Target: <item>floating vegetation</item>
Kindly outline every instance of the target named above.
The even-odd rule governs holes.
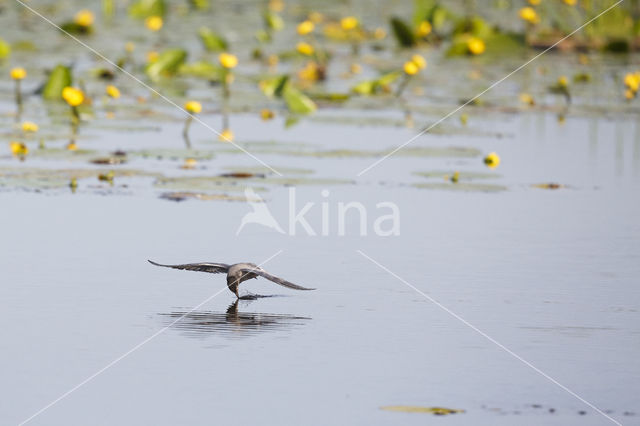
[[[422,413],[431,414],[439,416],[464,413],[466,410],[457,409],[453,409],[441,407],[433,407],[413,406],[397,405],[395,406],[385,406],[379,407],[383,410],[388,411],[402,412],[409,413]]]
[[[160,195],[160,198],[165,199],[170,201],[174,201],[178,202],[193,199],[204,201],[226,201],[247,202],[245,195],[239,196],[224,194],[217,194],[194,192],[165,192]]]
[[[496,173],[486,172],[463,171],[458,173],[458,178],[464,180],[487,179],[496,179],[501,177],[501,175]],[[448,180],[454,173],[454,171],[449,171],[436,170],[432,171],[426,171],[414,172],[413,175],[420,176],[428,178],[440,178],[444,180]]]
[[[31,190],[56,189],[65,188],[69,186],[71,181],[77,187],[78,181],[85,179],[91,179],[102,180],[108,182],[117,177],[121,178],[142,177],[158,177],[157,173],[148,172],[139,170],[114,170],[107,173],[95,170],[85,169],[48,169],[26,168],[0,168],[0,187],[15,188]]]
[[[531,185],[532,187],[542,189],[556,190],[557,189],[565,188],[566,186],[561,184],[555,183],[541,183],[539,184],[535,184]]]
[[[468,192],[499,192],[508,190],[506,186],[494,184],[484,184],[465,182],[437,183],[416,183],[411,186],[422,189]]]

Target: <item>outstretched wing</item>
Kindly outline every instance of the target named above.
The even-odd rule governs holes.
[[[177,269],[195,271],[205,272],[212,273],[225,273],[229,270],[229,265],[221,263],[197,263],[187,264],[169,265],[161,264],[148,260],[152,264],[158,266],[167,267]]]
[[[316,290],[313,288],[308,288],[297,285],[276,276],[270,274],[260,268],[254,267],[255,268],[248,267],[240,269],[244,273],[249,272],[258,275],[267,279],[275,283],[288,288],[299,290]]]

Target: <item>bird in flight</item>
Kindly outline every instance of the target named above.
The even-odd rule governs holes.
[[[300,290],[314,290],[316,289],[303,287],[292,283],[279,277],[270,274],[258,266],[252,263],[240,263],[229,265],[222,263],[199,263],[168,265],[158,263],[148,260],[153,265],[177,269],[213,273],[227,273],[227,286],[231,292],[235,294],[238,299],[242,299],[238,292],[239,285],[245,281],[260,276],[282,286],[293,289]]]

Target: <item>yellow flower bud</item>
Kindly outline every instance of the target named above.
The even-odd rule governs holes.
[[[23,132],[27,133],[31,133],[36,132],[39,130],[39,126],[35,123],[27,121],[23,122],[21,127],[22,127]]]
[[[420,69],[425,69],[427,65],[427,63],[424,57],[418,54],[416,54],[411,57],[411,61],[415,63],[418,67]]]
[[[231,69],[236,67],[238,63],[238,60],[236,56],[232,54],[226,53],[221,53],[219,56],[219,61],[222,66],[227,69]]]
[[[85,9],[78,12],[74,17],[74,22],[78,25],[84,27],[90,27],[93,23],[95,19],[94,14],[90,11]]]
[[[297,33],[300,35],[306,35],[314,31],[315,26],[313,22],[309,20],[306,20],[297,25]]]
[[[340,23],[343,30],[347,31],[355,29],[359,24],[358,19],[352,16],[349,16],[347,17],[342,18]]]
[[[163,26],[163,21],[162,17],[158,16],[151,16],[145,19],[145,25],[149,30],[154,31],[159,31]]]
[[[482,54],[485,50],[486,46],[483,40],[479,38],[475,37],[471,37],[467,42],[467,47],[470,53],[474,55],[478,55]]]
[[[424,37],[431,33],[432,29],[432,26],[430,22],[426,21],[422,21],[419,26],[418,29],[418,36],[423,37]]]
[[[67,144],[66,149],[70,151],[76,151],[78,148],[76,143],[75,142],[71,142]]]
[[[108,85],[105,90],[106,94],[110,97],[114,99],[120,98],[121,94],[118,88],[113,85]]]
[[[300,53],[304,55],[309,56],[313,54],[314,53],[314,49],[312,45],[308,43],[304,42],[299,42],[296,46],[296,50]]]
[[[275,115],[273,111],[269,109],[265,108],[266,109],[262,109],[260,112],[261,119],[265,121],[273,119]]]
[[[71,106],[74,107],[79,105],[83,103],[84,99],[84,93],[79,89],[72,87],[68,86],[63,89],[62,94],[63,99]]]
[[[220,134],[218,139],[223,142],[233,142],[234,136],[233,132],[229,128],[225,128]]]
[[[529,7],[525,7],[521,9],[520,8],[519,14],[520,18],[529,23],[534,24],[540,21],[537,13],[533,8]]]
[[[484,160],[485,165],[490,168],[492,169],[497,167],[500,163],[500,157],[494,152],[492,152],[485,157]]]
[[[418,73],[419,72],[419,68],[417,64],[415,62],[411,61],[407,61],[406,63],[405,61],[403,68],[405,73],[409,75],[414,75]]]
[[[533,106],[534,104],[535,106],[535,101],[533,97],[530,94],[526,93],[521,93],[519,96],[520,101],[525,104]]]
[[[577,0],[563,0],[565,4],[569,5],[570,6],[575,6],[577,4]]]
[[[640,87],[640,74],[638,73],[629,73],[625,75],[624,79],[624,83],[628,88],[630,90],[634,92],[637,92]]]
[[[565,76],[560,76],[557,82],[558,86],[563,87],[568,87],[568,78]]]
[[[185,110],[192,114],[196,114],[201,112],[202,108],[201,103],[196,101],[187,101],[184,106]]]
[[[20,67],[16,67],[11,69],[10,74],[11,78],[15,80],[21,80],[25,78],[27,74],[25,69]]]
[[[156,51],[149,51],[146,56],[147,56],[147,62],[150,63],[156,62],[159,56],[159,53]]]
[[[10,141],[10,148],[13,155],[22,157],[27,155],[29,151],[27,146],[24,144],[25,143],[12,141],[11,143]]]

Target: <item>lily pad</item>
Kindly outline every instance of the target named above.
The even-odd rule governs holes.
[[[411,413],[424,413],[436,415],[448,415],[453,414],[464,413],[466,410],[458,409],[453,409],[441,407],[433,407],[411,406],[398,405],[396,406],[385,406],[381,407],[382,410],[391,411]]]
[[[465,182],[451,183],[441,182],[443,183],[418,183],[411,186],[422,189],[443,190],[449,191],[472,192],[499,192],[507,190],[507,187],[501,185],[487,184],[481,184]]]
[[[166,8],[164,0],[139,0],[133,3],[132,3],[128,10],[130,16],[139,19],[143,19],[152,16],[164,16],[165,14]]]
[[[0,59],[4,59],[10,56],[11,50],[11,46],[4,39],[0,38]]]
[[[228,42],[224,37],[217,33],[206,27],[201,27],[198,32],[200,39],[204,46],[207,50],[212,52],[225,51],[228,49]]]
[[[160,195],[160,198],[178,202],[183,201],[190,199],[195,199],[205,201],[235,201],[246,202],[247,200],[244,195],[213,194],[206,193],[191,192],[167,192]]]
[[[59,64],[52,71],[43,89],[42,93],[43,99],[54,100],[62,100],[62,92],[64,88],[72,84],[72,75],[69,67]]]
[[[174,74],[178,71],[180,67],[185,61],[187,57],[187,52],[183,49],[176,48],[163,51],[159,56],[156,61],[150,64],[146,68],[146,72],[149,77],[153,79],[158,79],[162,76],[169,76]]]
[[[462,179],[472,180],[475,179],[492,179],[499,178],[502,176],[498,173],[486,172],[469,172],[459,171],[459,178]],[[446,179],[451,176],[456,172],[454,171],[426,171],[414,172],[413,175],[420,176],[428,178],[439,178]]]

